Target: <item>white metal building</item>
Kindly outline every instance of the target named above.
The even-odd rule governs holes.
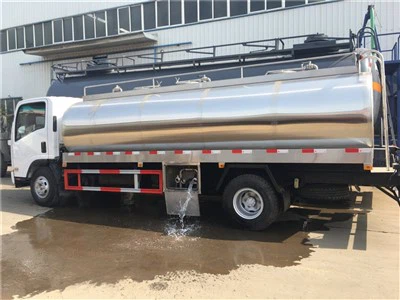
[[[52,65],[56,63],[89,59],[97,54],[120,55],[127,53],[148,53],[154,51],[179,49],[249,41],[317,33],[324,33],[330,36],[345,37],[349,35],[349,29],[356,33],[360,29],[369,4],[374,4],[377,12],[377,27],[380,33],[400,32],[400,1],[358,0],[160,0],[111,2],[89,1],[82,2],[69,0],[68,2],[48,1],[2,2],[1,29],[0,33],[1,99],[9,96],[28,98],[46,95],[52,79]],[[380,38],[382,49],[390,49],[396,41],[397,36],[391,35]],[[179,57],[171,55],[168,59],[182,59],[181,53]],[[225,51],[239,51],[231,48]]]

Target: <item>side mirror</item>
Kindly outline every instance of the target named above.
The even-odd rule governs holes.
[[[20,135],[24,135],[26,130],[25,126],[22,126],[18,128],[18,134]]]

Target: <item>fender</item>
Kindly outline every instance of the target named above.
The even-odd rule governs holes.
[[[231,170],[238,170],[242,169],[247,170],[255,170],[264,172],[267,176],[271,183],[279,194],[283,194],[284,193],[284,189],[279,185],[272,173],[268,165],[250,164],[230,164],[225,167],[225,168],[223,173],[216,187],[216,191],[220,191],[222,187],[225,182],[225,180]]]
[[[44,160],[37,160],[31,163],[27,173],[27,177],[15,177],[15,185],[17,188],[20,187],[28,186],[30,184],[30,180],[37,169],[41,167],[49,167],[55,175],[57,179],[58,178],[60,179],[62,178],[62,174],[59,167],[58,160],[48,160],[42,159]]]

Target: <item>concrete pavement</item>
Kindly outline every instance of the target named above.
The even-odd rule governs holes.
[[[394,201],[375,189],[363,188],[361,193],[354,193],[352,201],[347,205],[294,205],[279,221],[264,232],[248,232],[234,227],[222,215],[221,207],[213,202],[203,203],[201,219],[186,219],[186,234],[182,234],[176,219],[166,216],[160,199],[141,199],[132,212],[123,210],[110,201],[102,201],[90,209],[81,209],[74,204],[50,210],[33,204],[29,189],[14,189],[7,178],[1,183],[1,251],[2,297],[67,298],[240,298],[399,298],[399,207]]]

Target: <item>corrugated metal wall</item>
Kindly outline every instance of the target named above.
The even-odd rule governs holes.
[[[397,18],[400,13],[400,1],[370,1],[364,0],[354,1],[346,0],[344,1],[334,2],[277,11],[242,17],[161,30],[156,30],[151,33],[157,34],[159,45],[181,42],[192,42],[192,47],[198,47],[211,45],[307,34],[316,33],[323,33],[333,36],[348,36],[350,28],[355,33],[362,25],[368,4],[375,4],[378,17],[377,24],[379,33],[400,32],[400,23]],[[21,96],[25,98],[41,96],[45,95],[50,84],[51,76],[51,62],[20,66],[21,63],[41,60],[39,58],[23,54],[23,52],[14,52],[1,55],[2,67],[1,93],[2,97],[10,96]],[[25,7],[26,3],[9,3],[3,4],[3,28],[13,26],[94,10],[121,5],[133,2],[111,2],[107,3],[89,2],[80,2],[76,1],[68,4],[51,2],[30,4]],[[381,39],[383,49],[391,48],[395,42],[395,37]],[[239,49],[230,48],[217,54],[228,54],[228,52],[243,51],[243,47]],[[168,56],[169,59],[183,59],[182,54],[178,56]],[[5,10],[9,12],[13,12],[10,16],[4,13]]]

